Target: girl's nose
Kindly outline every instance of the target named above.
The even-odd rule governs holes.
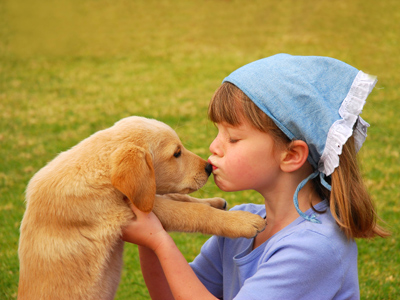
[[[209,148],[210,152],[215,155],[220,156],[221,152],[220,146],[218,140],[218,134],[217,136],[210,145]]]

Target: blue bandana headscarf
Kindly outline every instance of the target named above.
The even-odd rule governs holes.
[[[370,76],[343,62],[329,57],[307,56],[294,56],[286,54],[278,54],[248,64],[238,69],[225,78],[223,82],[230,82],[243,91],[263,112],[267,114],[282,131],[292,140],[302,140],[306,142],[309,148],[308,160],[315,169],[314,173],[300,183],[294,195],[294,203],[297,210],[302,217],[312,222],[319,223],[315,215],[309,216],[305,215],[299,208],[297,196],[299,191],[309,180],[319,176],[322,184],[330,190],[330,186],[323,177],[330,175],[339,164],[339,157],[343,146],[350,136],[354,134],[357,152],[360,149],[366,137],[366,133],[369,126],[360,116],[367,97],[377,82],[376,77]]]

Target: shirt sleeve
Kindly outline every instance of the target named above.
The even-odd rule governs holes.
[[[234,298],[235,300],[264,299],[334,299],[336,294],[340,289],[344,278],[340,255],[335,252],[335,247],[331,243],[328,238],[316,232],[308,230],[296,232],[278,241],[272,255],[263,258],[264,261],[260,262],[254,275],[248,278],[244,283],[238,294]]]
[[[200,253],[190,265],[197,276],[200,280],[211,293],[216,297],[222,299],[223,293],[223,272],[221,247],[224,242],[224,238],[213,236],[203,245]]]

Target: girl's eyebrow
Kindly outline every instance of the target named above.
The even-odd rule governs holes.
[[[230,125],[229,127],[226,128],[233,130],[246,132],[247,130],[248,132],[248,128],[244,128],[244,125],[243,124],[234,126]]]

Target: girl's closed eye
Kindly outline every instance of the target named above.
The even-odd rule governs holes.
[[[236,143],[241,139],[238,139],[230,137],[229,139],[229,143],[233,143],[232,144]]]

